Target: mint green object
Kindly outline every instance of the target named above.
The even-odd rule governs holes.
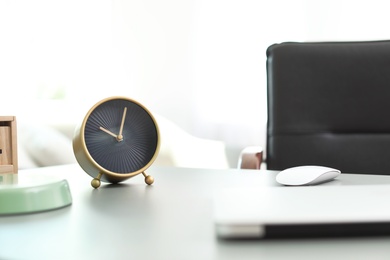
[[[72,199],[68,183],[66,180],[44,175],[26,174],[16,174],[13,173],[9,174],[0,174],[0,215],[31,213],[56,209],[71,205]]]

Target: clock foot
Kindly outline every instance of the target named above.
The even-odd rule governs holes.
[[[149,185],[153,184],[154,180],[154,178],[152,176],[148,175],[146,175],[143,171],[142,175],[143,174],[145,178],[145,183]]]
[[[101,183],[99,179],[95,178],[91,181],[91,186],[96,189],[99,188]]]
[[[91,181],[91,186],[96,189],[100,187],[101,183],[100,179],[102,175],[102,173],[99,173],[98,176]]]

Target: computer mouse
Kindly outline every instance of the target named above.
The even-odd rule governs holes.
[[[318,184],[332,180],[341,174],[341,171],[330,167],[310,165],[304,166],[299,166],[286,169],[278,173],[276,177],[276,181],[281,184],[289,186],[308,185],[314,185]]]

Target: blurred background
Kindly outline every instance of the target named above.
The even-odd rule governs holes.
[[[83,117],[91,105],[108,96],[123,95],[139,101],[155,113],[168,119],[193,136],[220,141],[225,145],[230,167],[234,167],[240,150],[249,145],[265,145],[266,106],[266,48],[271,44],[286,41],[324,41],[375,40],[390,39],[389,1],[381,0],[278,0],[268,1],[246,0],[34,0],[0,0],[0,115],[17,115],[19,123],[28,120],[40,124],[43,120],[56,121],[71,121]]]

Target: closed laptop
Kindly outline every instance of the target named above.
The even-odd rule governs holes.
[[[214,203],[214,218],[215,230],[219,238],[275,238],[320,237],[390,235],[390,185],[370,185],[348,186],[312,186],[290,187],[273,187],[253,189],[232,189],[220,190],[215,194]]]

